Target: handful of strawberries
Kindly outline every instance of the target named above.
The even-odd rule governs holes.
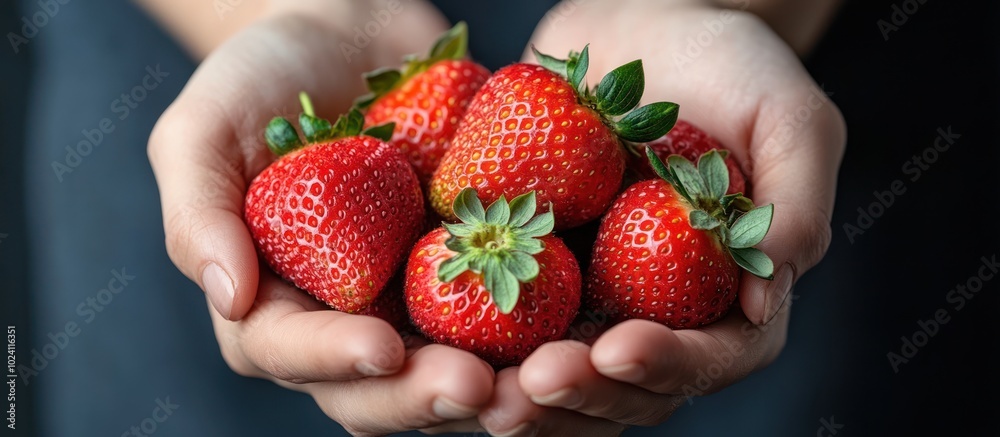
[[[467,32],[462,22],[437,41],[427,58],[407,58],[401,70],[381,69],[365,76],[371,91],[334,123],[318,118],[304,93],[298,132],[286,119],[276,118],[267,127],[265,140],[279,158],[253,180],[246,197],[245,218],[261,255],[278,274],[337,310],[381,317],[403,330],[409,322],[431,340],[471,351],[496,366],[518,364],[544,342],[563,339],[581,307],[607,312],[611,319],[644,318],[678,329],[699,327],[724,317],[736,297],[742,268],[769,280],[774,268],[769,258],[754,247],[769,230],[774,205],[757,207],[744,195],[747,181],[721,145],[696,127],[677,119],[679,106],[665,101],[639,106],[645,83],[640,59],[612,70],[593,88],[584,83],[589,61],[588,48],[561,60],[534,51],[540,64],[515,63],[494,73],[466,58]],[[586,259],[579,260],[554,233],[601,219],[600,228]],[[444,218],[442,225],[425,233],[427,223]]]

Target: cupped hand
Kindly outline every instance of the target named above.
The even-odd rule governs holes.
[[[206,291],[219,345],[228,365],[241,375],[269,379],[281,385],[311,394],[324,412],[356,435],[380,434],[439,425],[475,416],[491,396],[494,378],[492,369],[472,354],[447,347],[412,342],[408,346],[389,324],[376,318],[335,312],[274,276],[266,266],[260,265],[242,214],[245,192],[250,180],[274,159],[263,142],[263,128],[273,116],[295,117],[300,111],[296,98],[300,90],[310,93],[320,115],[333,118],[363,92],[360,74],[378,66],[397,65],[403,54],[425,51],[446,25],[438,14],[420,1],[409,2],[366,46],[359,46],[340,23],[363,25],[382,2],[338,2],[334,21],[325,21],[326,14],[303,14],[301,4],[288,5],[290,11],[261,19],[215,50],[200,66],[179,97],[161,117],[150,139],[148,153],[159,185],[168,253],[178,268]]]
[[[616,435],[626,425],[653,425],[663,422],[690,397],[714,392],[773,362],[783,348],[787,334],[791,289],[796,280],[823,257],[831,240],[830,222],[838,170],[846,139],[846,128],[838,109],[807,73],[793,51],[758,18],[742,11],[725,11],[690,2],[650,2],[627,0],[618,2],[567,2],[554,10],[536,31],[531,42],[542,52],[560,56],[590,43],[589,84],[596,84],[604,73],[635,59],[643,59],[646,79],[645,103],[668,100],[680,104],[680,117],[704,129],[728,147],[750,180],[752,199],[758,204],[774,203],[774,218],[769,235],[757,246],[773,259],[776,271],[772,282],[743,273],[739,291],[739,303],[724,320],[697,330],[673,330],[649,321],[632,320],[610,328],[592,343],[569,340],[543,345],[519,367],[499,373],[492,404],[479,415],[479,422],[493,434],[520,435],[563,429],[580,429],[579,435]],[[602,321],[591,328],[608,328]]]

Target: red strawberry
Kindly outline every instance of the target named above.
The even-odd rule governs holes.
[[[436,229],[421,239],[411,253],[406,271],[406,302],[413,324],[432,340],[470,351],[496,366],[518,364],[542,343],[563,338],[579,307],[581,282],[580,270],[572,254],[561,240],[549,234],[555,222],[551,211],[535,217],[535,195],[531,193],[514,198],[510,203],[502,196],[485,211],[473,189],[464,189],[456,199],[453,212],[464,222]]]
[[[315,117],[307,97],[302,94],[304,112],[300,117],[300,124],[308,144],[303,146],[293,126],[283,118],[274,118],[267,127],[266,136],[269,148],[281,157],[258,175],[249,187],[245,203],[245,218],[257,247],[272,269],[286,279],[338,310],[354,313],[367,306],[375,299],[404,259],[408,249],[418,236],[422,225],[424,204],[418,181],[411,167],[397,150],[375,136],[391,133],[390,125],[361,132],[363,117],[356,109],[340,118],[335,125]]]
[[[385,321],[398,331],[408,330],[410,327],[408,314],[403,295],[403,286],[402,275],[396,275],[389,282],[375,300],[368,306],[360,310],[357,314],[380,318]]]
[[[715,139],[699,128],[683,120],[678,120],[672,129],[665,135],[653,141],[639,146],[647,146],[653,150],[662,161],[672,154],[677,154],[689,160],[694,161],[704,154],[712,150],[726,150],[723,146]],[[641,147],[634,148],[638,153],[629,155],[628,167],[636,173],[640,180],[659,179],[657,175],[650,165]],[[740,193],[746,193],[746,180],[735,160],[729,155],[724,159],[729,175],[729,185],[727,193],[731,194]]]
[[[467,43],[467,29],[464,22],[460,22],[436,43],[426,59],[408,59],[401,71],[392,69],[379,69],[365,76],[371,93],[359,99],[360,105],[368,107],[364,124],[371,126],[394,122],[396,127],[389,143],[401,150],[413,166],[422,184],[426,186],[450,143],[466,110],[474,95],[490,76],[489,69],[465,58]]]
[[[773,264],[764,253],[751,247],[761,241],[770,226],[774,206],[754,207],[751,201],[739,194],[724,195],[729,184],[727,170],[721,155],[714,151],[702,155],[697,166],[678,155],[669,156],[669,170],[650,149],[647,155],[661,179],[638,182],[630,187],[617,199],[602,222],[585,285],[588,306],[605,310],[620,318],[640,318],[661,322],[673,329],[693,328],[713,322],[725,315],[738,293],[740,266],[760,277],[771,279]]]
[[[581,54],[571,53],[568,61],[561,61],[535,52],[543,66],[519,63],[501,69],[490,78],[475,97],[431,182],[430,197],[433,208],[448,219],[456,218],[449,208],[461,190],[470,187],[477,189],[484,201],[492,202],[504,195],[508,197],[535,190],[540,202],[552,204],[559,229],[570,228],[597,218],[605,211],[619,191],[624,171],[624,152],[619,139],[637,142],[650,141],[666,133],[676,119],[678,108],[676,104],[661,102],[636,109],[643,91],[644,79],[641,61],[633,61],[609,73],[592,92],[583,82],[590,56],[586,47]]]

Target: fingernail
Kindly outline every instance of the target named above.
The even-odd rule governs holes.
[[[530,396],[531,400],[538,405],[568,408],[572,409],[580,406],[583,401],[582,394],[576,389],[571,387],[565,388],[544,396]]]
[[[234,286],[232,280],[221,267],[214,263],[210,263],[202,272],[202,283],[209,298],[216,310],[224,317],[228,319],[231,313],[234,297]]]
[[[494,433],[493,435],[496,437],[526,437],[535,436],[537,433],[537,427],[531,422],[527,422],[520,425],[509,431],[501,433]]]
[[[384,368],[366,361],[361,361],[355,364],[355,369],[361,374],[367,376],[379,376],[391,374],[392,372]]]
[[[779,269],[765,291],[765,303],[764,320],[763,324],[769,323],[777,314],[790,293],[795,274],[793,266],[788,263],[784,263]]]
[[[479,413],[477,409],[460,404],[443,397],[439,397],[434,400],[432,406],[434,414],[441,419],[454,420],[464,419],[476,416]]]
[[[644,367],[638,364],[632,363],[622,365],[603,367],[598,368],[597,370],[604,375],[624,382],[635,383],[642,382],[646,375],[646,371]]]

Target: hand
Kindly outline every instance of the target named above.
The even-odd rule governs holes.
[[[411,344],[407,353],[402,339],[388,324],[378,319],[331,311],[309,296],[277,279],[266,267],[261,268],[241,211],[248,182],[274,159],[263,143],[263,128],[273,115],[293,116],[300,112],[295,98],[301,89],[311,93],[318,112],[332,117],[347,108],[353,97],[362,94],[360,74],[377,66],[397,64],[404,53],[423,52],[446,26],[439,15],[421,2],[412,1],[365,47],[347,57],[340,43],[354,44],[350,33],[321,20],[329,14],[285,13],[263,18],[215,50],[198,69],[174,104],[162,115],[149,141],[149,155],[160,189],[168,253],[179,269],[206,291],[216,333],[225,361],[240,375],[263,378],[312,395],[323,411],[354,434],[379,434],[445,424],[452,420],[474,417],[490,397],[493,385],[492,369],[472,354],[442,346]],[[342,10],[334,16],[351,26],[370,21],[378,2],[335,2]]]
[[[724,319],[702,329],[674,331],[653,322],[634,320],[612,327],[591,345],[571,340],[543,345],[519,367],[499,373],[493,402],[479,417],[480,423],[494,434],[530,435],[531,431],[578,429],[578,435],[615,435],[626,425],[653,425],[663,422],[690,396],[712,393],[769,364],[778,356],[786,340],[792,284],[823,257],[831,239],[830,222],[838,169],[845,143],[845,126],[839,111],[807,74],[791,49],[757,17],[740,11],[723,11],[689,2],[666,2],[655,5],[643,1],[627,0],[616,2],[575,2],[549,17],[537,30],[531,42],[544,53],[562,55],[591,43],[589,84],[596,84],[609,70],[640,57],[644,61],[646,84],[644,103],[664,100],[679,103],[681,118],[691,121],[727,145],[750,179],[755,203],[776,205],[770,233],[758,247],[771,257],[777,266],[773,282],[743,274],[739,292],[739,305]],[[698,379],[699,374],[711,375],[708,381]]]

